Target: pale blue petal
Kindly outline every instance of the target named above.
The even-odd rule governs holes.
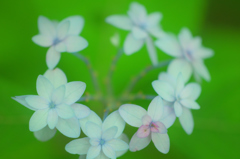
[[[141,138],[137,137],[137,133],[135,133],[132,138],[129,145],[129,150],[133,152],[139,151],[143,149],[148,146],[151,141],[151,137],[150,135],[144,138]]]
[[[52,97],[51,101],[55,103],[53,104],[59,105],[57,104],[61,104],[64,99],[65,93],[65,89],[66,91],[65,85],[63,85],[59,87],[53,91]]]
[[[107,129],[108,130],[103,131],[102,135],[102,139],[104,139],[106,141],[113,139],[116,135],[118,130],[116,126],[114,126]]]
[[[162,98],[159,96],[158,96],[154,98],[151,102],[148,108],[148,114],[154,122],[155,121],[159,121],[161,118],[163,114],[164,108]]]
[[[73,154],[77,154],[82,155],[87,154],[88,151],[91,146],[89,142],[89,138],[88,137],[84,137],[86,138],[76,139],[70,142],[65,146],[65,150],[70,153]]]
[[[156,80],[152,82],[152,85],[154,89],[157,93],[160,96],[165,100],[171,102],[173,102],[175,99],[174,93],[174,89],[172,85],[171,85],[167,82],[159,80]]]
[[[88,121],[86,124],[86,128],[87,134],[86,135],[90,138],[95,138],[100,139],[102,135],[102,132],[101,127],[100,127],[96,124],[92,122]]]
[[[66,91],[65,96],[64,103],[71,105],[76,102],[76,101],[80,99],[80,98],[84,92],[86,88],[86,84],[84,82],[80,82],[79,81],[75,82],[71,82],[66,84]]]
[[[190,135],[192,133],[194,125],[193,117],[191,111],[187,108],[183,107],[182,110],[183,108],[183,112],[182,114],[179,118],[179,120],[183,128],[188,135]]]
[[[71,105],[72,108],[76,117],[79,119],[81,119],[85,118],[90,115],[91,111],[87,106],[77,103],[75,103]]]
[[[169,152],[170,146],[170,142],[168,134],[152,133],[151,136],[152,136],[152,140],[156,148],[161,152],[165,154]]]
[[[25,98],[31,95],[25,95],[21,96],[16,96],[11,98],[13,99],[21,104],[26,107],[32,110],[36,111],[37,109],[33,107],[32,107],[27,103],[25,99],[27,99]]]
[[[58,120],[58,115],[56,109],[50,109],[48,115],[47,122],[50,129],[54,129],[56,127]]]
[[[124,15],[114,15],[110,16],[106,18],[106,22],[118,28],[125,30],[129,30],[133,27],[133,23],[131,22],[130,18]]]
[[[64,119],[60,118],[58,119],[58,123],[56,127],[62,134],[68,137],[72,138],[76,138],[80,136],[80,125],[77,118],[75,117],[68,119]]]
[[[110,158],[112,159],[116,159],[116,154],[114,150],[110,145],[106,144],[105,143],[102,147],[102,149],[105,155]]]
[[[87,159],[93,159],[97,157],[100,153],[101,149],[101,146],[91,146],[88,151],[87,155]]]
[[[34,136],[40,141],[44,142],[49,140],[54,137],[55,133],[56,133],[56,129],[51,129],[47,126],[42,129],[38,131],[34,132]]]
[[[54,87],[54,88],[58,88],[59,86],[64,85],[67,83],[67,78],[65,74],[61,69],[57,68],[56,68],[52,70],[47,70],[44,74],[45,77],[51,82]]]
[[[46,62],[49,69],[54,69],[59,62],[60,61],[61,53],[57,51],[56,51],[55,47],[50,47],[47,52],[46,58]]]
[[[132,34],[131,32],[129,35],[128,33],[128,35],[124,42],[124,52],[128,55],[130,55],[140,50],[142,47],[144,43],[144,40],[142,39],[138,40],[140,39],[135,39],[133,35]]]
[[[48,100],[49,101],[51,101],[51,97],[53,90],[53,86],[47,78],[41,75],[39,75],[37,79],[37,89],[38,95]]]
[[[75,115],[73,109],[71,108],[72,107],[66,104],[60,104],[62,105],[57,105],[56,108],[57,112],[60,117],[64,119],[68,119],[74,117]]]
[[[43,128],[47,125],[47,119],[49,110],[48,108],[46,109],[37,110],[32,116],[29,122],[29,127],[30,131],[38,131]]]

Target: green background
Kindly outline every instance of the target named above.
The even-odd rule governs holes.
[[[62,1],[40,0],[20,0],[12,1],[0,0],[0,102],[0,159],[6,159],[25,158],[29,159],[33,158],[58,159],[77,159],[79,156],[68,154],[63,147],[71,140],[58,132],[54,138],[44,143],[37,141],[29,130],[28,123],[33,112],[11,99],[12,96],[21,95],[36,94],[36,80],[38,75],[43,73],[47,70],[45,59],[47,48],[43,48],[33,43],[30,38],[38,33],[37,24],[37,19],[40,14],[52,19],[60,20],[72,15],[82,15],[85,19],[85,25],[81,35],[89,41],[89,47],[81,52],[84,56],[89,57],[101,83],[101,89],[106,90],[104,82],[112,59],[116,53],[116,49],[111,45],[109,38],[116,32],[120,32],[122,43],[128,33],[118,29],[104,22],[107,15],[118,14],[126,14],[131,1],[127,0],[116,1],[112,0],[72,0]],[[170,142],[170,151],[166,156],[157,151],[152,143],[145,149],[135,153],[129,152],[120,158],[138,159],[157,158],[239,158],[240,154],[240,110],[239,106],[240,94],[240,75],[239,71],[240,61],[240,5],[239,0],[180,0],[139,0],[147,9],[149,13],[156,11],[162,12],[164,16],[161,25],[165,31],[178,34],[181,28],[185,26],[190,28],[194,36],[199,35],[203,38],[203,45],[212,48],[215,52],[215,56],[205,61],[212,78],[211,82],[202,81],[202,93],[198,101],[201,106],[201,110],[193,111],[195,126],[192,136],[187,135],[181,127],[178,119],[169,130]],[[116,93],[120,93],[131,78],[151,63],[145,47],[135,54],[130,56],[123,55],[118,64],[113,79]],[[86,91],[93,95],[94,91],[86,66],[80,61],[70,54],[63,53],[58,67],[66,73],[69,81],[83,81],[87,83]],[[151,72],[144,77],[135,88],[134,92],[142,91],[147,94],[156,94],[151,87],[151,82],[156,79],[160,71],[165,71],[166,67]],[[103,112],[101,102],[86,102],[85,104],[102,116]],[[126,126],[125,132],[130,138],[137,129]],[[147,108],[150,101],[141,100],[132,102]],[[172,58],[158,50],[159,61]]]

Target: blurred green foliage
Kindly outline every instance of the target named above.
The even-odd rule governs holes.
[[[44,143],[37,141],[29,130],[28,123],[33,112],[11,99],[12,96],[21,95],[36,94],[36,80],[38,75],[44,73],[47,69],[45,59],[47,48],[38,47],[30,39],[38,33],[37,24],[38,15],[43,15],[51,19],[61,20],[71,15],[82,15],[85,19],[85,25],[81,35],[89,41],[89,47],[81,52],[89,58],[94,68],[98,72],[98,76],[102,89],[106,90],[104,82],[112,59],[116,53],[116,49],[111,45],[109,39],[115,32],[120,32],[122,43],[128,33],[117,29],[104,22],[107,15],[118,14],[126,14],[131,1],[127,0],[118,1],[108,0],[70,0],[66,1],[34,0],[9,1],[0,0],[0,33],[1,37],[0,42],[1,49],[0,54],[0,98],[1,102],[0,111],[0,158],[5,159],[25,158],[66,159],[75,159],[79,156],[68,154],[64,149],[65,145],[72,140],[58,133],[53,139]],[[205,61],[213,79],[209,83],[202,81],[202,93],[198,101],[201,106],[201,110],[193,111],[195,127],[192,135],[188,136],[181,127],[178,120],[169,130],[171,145],[169,154],[163,155],[156,150],[152,143],[145,149],[135,153],[129,152],[122,157],[127,159],[166,158],[239,158],[240,126],[240,109],[239,105],[240,85],[239,61],[240,55],[240,29],[233,26],[240,23],[230,23],[227,16],[214,20],[207,16],[217,17],[218,10],[229,11],[232,7],[240,9],[240,1],[221,1],[221,5],[214,5],[219,1],[195,0],[138,0],[147,7],[148,12],[161,11],[164,17],[161,23],[165,31],[177,34],[184,25],[190,28],[195,36],[200,35],[203,39],[204,46],[209,47],[215,50],[215,56]],[[130,56],[123,55],[118,64],[113,78],[116,92],[120,93],[132,76],[138,74],[142,69],[151,64],[145,46],[141,51]],[[82,81],[88,83],[86,92],[95,93],[88,71],[83,63],[70,54],[64,53],[58,66],[66,73],[69,81]],[[142,79],[135,88],[134,92],[142,91],[148,94],[155,94],[151,86],[151,81],[155,80],[160,71],[165,71],[166,67],[151,72]],[[102,116],[104,106],[97,102],[89,102],[85,104]],[[126,126],[125,132],[130,138],[137,129]],[[159,61],[172,58],[158,50]],[[229,15],[233,20],[239,20],[240,13],[236,11]],[[150,101],[136,101],[136,103],[146,108]],[[224,3],[232,3],[226,6]]]

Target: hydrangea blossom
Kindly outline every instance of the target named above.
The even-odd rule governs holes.
[[[152,85],[157,94],[163,98],[164,102],[165,109],[165,114],[166,116],[168,121],[172,123],[175,121],[176,117],[179,117],[180,122],[184,130],[185,130],[187,134],[191,134],[193,130],[194,124],[192,115],[190,109],[200,109],[200,108],[199,104],[195,101],[199,96],[201,92],[201,88],[199,84],[195,83],[190,83],[185,86],[184,80],[182,75],[180,72],[177,78],[167,73],[161,73],[159,76],[159,80],[153,81]]]
[[[72,16],[65,19],[60,22],[52,21],[51,21],[47,18],[41,15],[38,19],[38,28],[40,33],[32,38],[33,42],[43,47],[50,47],[47,52],[46,61],[49,69],[53,69],[58,63],[60,59],[60,53],[63,52],[67,52],[74,53],[82,50],[88,46],[88,43],[83,37],[79,36],[79,35],[83,28],[84,22],[83,18],[80,16]]]
[[[141,49],[144,44],[145,43],[146,43],[149,55],[151,60],[153,64],[157,64],[158,63],[156,51],[152,41],[151,36],[152,35],[159,38],[163,36],[163,32],[160,27],[159,24],[162,18],[162,14],[159,12],[155,12],[148,15],[146,10],[144,6],[136,2],[134,2],[130,4],[130,8],[128,12],[128,16],[122,15],[113,15],[106,18],[106,22],[112,25],[121,29],[131,31],[128,35],[124,43],[124,50],[127,55],[130,55],[136,52]]]
[[[87,136],[87,137],[79,139],[74,140],[67,144],[65,148],[67,152],[71,153],[72,154],[78,154],[83,156],[80,158],[95,159],[106,159],[110,158],[113,159],[118,157],[124,154],[128,149],[128,142],[126,137],[127,136],[121,133],[123,132],[125,125],[125,123],[119,114],[118,111],[116,111],[112,113],[102,122],[102,121],[96,113],[92,112],[91,113],[88,117],[81,120],[80,121],[80,125],[81,123],[82,130]]]
[[[78,137],[80,134],[80,125],[78,120],[87,117],[91,112],[89,108],[83,105],[75,103],[82,95],[86,88],[86,84],[82,82],[73,82],[67,83],[67,79],[64,73],[59,69],[57,68],[53,70],[48,70],[43,76],[39,74],[37,81],[37,89],[38,95],[33,95],[17,96],[13,98],[20,103],[35,112],[32,116],[29,123],[29,127],[30,131],[34,132],[35,137],[42,141],[46,141],[53,137],[57,129],[66,136],[74,138]]]
[[[129,124],[129,125],[140,128],[138,130],[131,139],[129,147],[130,147],[130,151],[138,151],[146,147],[150,142],[152,140],[156,148],[161,152],[165,154],[169,152],[170,144],[169,136],[168,136],[167,132],[167,128],[171,127],[170,126],[167,120],[162,120],[165,118],[163,114],[163,102],[161,97],[157,96],[152,101],[149,106],[147,111],[143,108],[139,106],[131,104],[127,104],[123,105],[119,108],[119,112],[122,118]]]
[[[174,36],[170,34],[165,36],[157,41],[156,42],[156,46],[166,53],[177,58],[177,59],[173,60],[170,65],[169,64],[168,71],[169,73],[174,75],[175,77],[180,72],[184,73],[184,77],[186,77],[185,81],[191,77],[193,71],[196,80],[200,82],[200,77],[204,78],[205,80],[210,81],[210,75],[203,61],[205,58],[209,58],[213,56],[213,50],[206,48],[201,45],[201,39],[202,38],[198,37],[193,38],[189,29],[185,28],[183,28],[177,38]]]

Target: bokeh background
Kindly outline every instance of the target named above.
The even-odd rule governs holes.
[[[28,123],[33,112],[11,99],[11,96],[32,94],[36,94],[36,80],[38,75],[44,73],[47,69],[45,59],[47,48],[39,47],[31,41],[32,36],[38,34],[37,19],[40,14],[52,19],[60,20],[72,15],[82,15],[85,19],[85,25],[81,35],[87,39],[90,46],[81,53],[89,58],[97,74],[103,91],[106,87],[104,82],[112,59],[116,53],[116,49],[110,42],[109,38],[117,31],[121,36],[121,45],[128,33],[105,23],[105,19],[108,15],[117,14],[126,14],[131,0],[114,1],[110,0],[72,0],[64,1],[42,0],[24,0],[12,1],[0,0],[0,7],[0,107],[0,159],[29,159],[33,158],[38,159],[78,159],[77,155],[68,154],[64,149],[65,145],[71,140],[58,132],[54,138],[44,143],[37,141],[29,130]],[[127,159],[166,158],[205,158],[240,158],[240,106],[239,102],[240,98],[240,4],[240,0],[139,0],[147,9],[149,13],[156,11],[162,12],[164,16],[161,25],[165,31],[178,34],[181,28],[185,26],[191,29],[194,36],[198,35],[202,37],[204,46],[212,48],[215,52],[214,57],[205,61],[212,78],[211,82],[202,81],[202,93],[198,101],[201,106],[201,110],[193,111],[195,126],[192,136],[187,135],[181,127],[177,119],[174,125],[168,130],[171,142],[170,151],[166,156],[157,151],[152,143],[145,149],[135,153],[129,152],[120,158]],[[130,56],[123,55],[118,63],[117,68],[113,77],[116,93],[120,93],[132,77],[137,74],[144,68],[151,64],[145,46],[141,51]],[[87,83],[87,92],[93,95],[94,91],[89,74],[85,65],[71,54],[63,53],[59,66],[66,74],[69,81],[83,81]],[[155,94],[151,86],[151,81],[155,80],[160,72],[167,69],[163,68],[151,72],[144,77],[134,89],[136,93],[140,91],[147,94]],[[103,113],[101,102],[84,102],[101,117]],[[130,138],[137,129],[126,126],[125,132]],[[151,101],[142,100],[133,102],[146,108]],[[158,50],[159,60],[171,59],[171,57]]]

